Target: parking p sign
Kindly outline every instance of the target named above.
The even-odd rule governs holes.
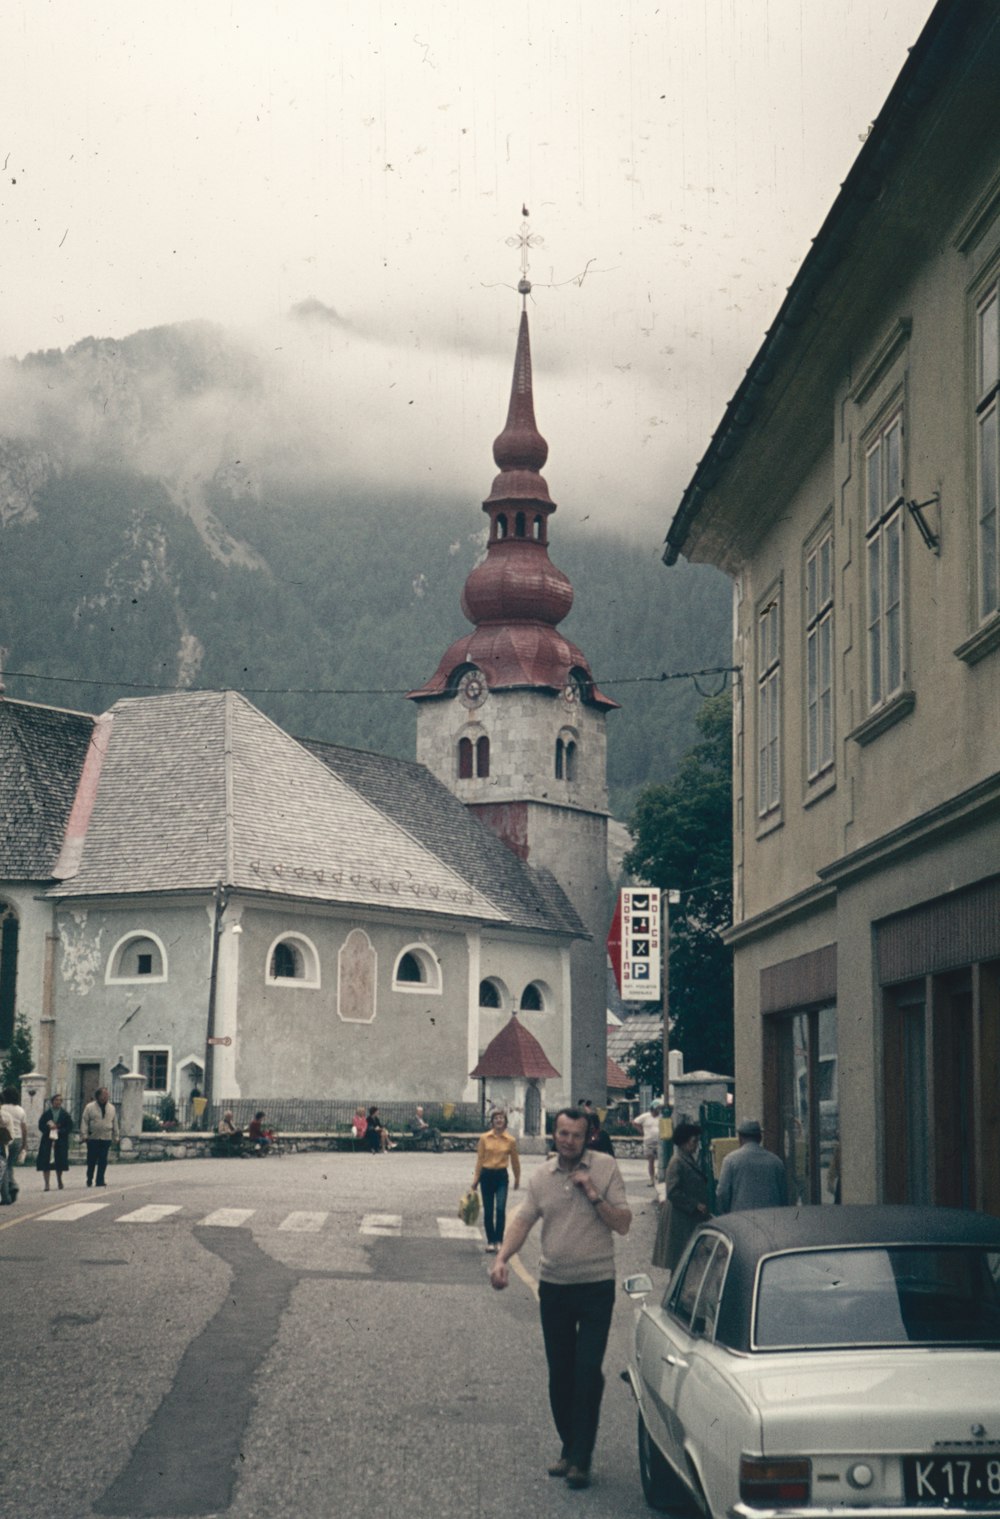
[[[641,1001],[659,1001],[661,997],[661,892],[658,888],[634,887],[622,889],[620,899],[621,933],[621,994],[624,1000]]]

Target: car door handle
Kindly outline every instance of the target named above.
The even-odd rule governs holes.
[[[683,1368],[687,1368],[688,1364],[684,1359],[667,1354],[660,1357],[667,1364],[674,1367]]]

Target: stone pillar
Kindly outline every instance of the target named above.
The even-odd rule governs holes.
[[[140,1073],[129,1073],[122,1076],[122,1097],[119,1121],[122,1138],[134,1139],[142,1133],[143,1099],[145,1087],[145,1077]]]
[[[28,1154],[37,1152],[40,1136],[38,1124],[47,1102],[48,1086],[45,1075],[37,1070],[21,1077],[21,1105],[25,1111],[28,1134],[27,1149]]]

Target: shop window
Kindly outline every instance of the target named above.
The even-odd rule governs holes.
[[[840,1140],[836,1008],[830,1006],[768,1017],[765,1021],[766,1060],[774,1080],[767,1128],[786,1169],[789,1204],[835,1203],[840,1201]]]

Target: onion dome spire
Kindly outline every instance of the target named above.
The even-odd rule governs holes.
[[[572,683],[584,702],[607,709],[618,705],[596,689],[584,654],[555,630],[572,607],[573,593],[569,578],[551,563],[548,553],[548,520],[556,509],[541,471],[548,457],[548,445],[535,423],[528,316],[521,310],[507,420],[492,449],[498,472],[483,506],[490,520],[486,557],[469,574],[461,599],[462,610],[476,630],[451,646],[430,682],[409,694],[415,698],[454,694],[463,675],[473,667],[481,671],[490,690],[519,687],[564,691]],[[517,288],[524,304],[531,287],[526,271],[526,251],[532,240],[524,224],[521,231],[522,277]]]

